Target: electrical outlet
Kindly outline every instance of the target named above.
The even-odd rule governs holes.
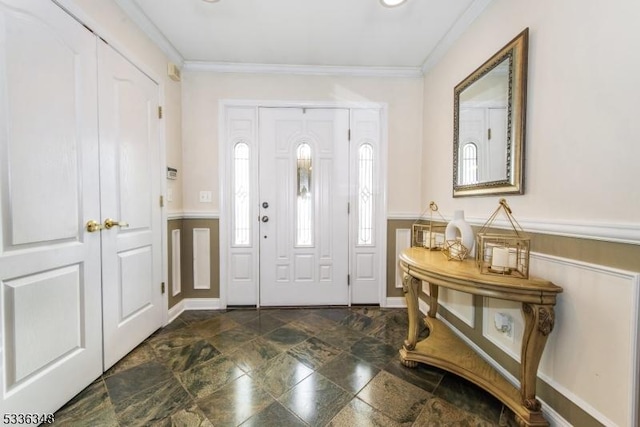
[[[199,194],[199,201],[202,203],[211,203],[212,201],[212,192],[210,191],[200,191]]]

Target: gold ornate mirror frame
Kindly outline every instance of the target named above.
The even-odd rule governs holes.
[[[454,92],[453,192],[453,197],[505,194],[524,194],[524,162],[527,74],[528,46],[528,27],[455,87]]]

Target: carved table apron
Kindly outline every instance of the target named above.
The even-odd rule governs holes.
[[[512,277],[481,274],[474,260],[448,261],[439,251],[430,251],[423,248],[408,248],[399,254],[399,265],[403,273],[403,289],[406,299],[409,317],[408,336],[400,352],[401,362],[408,367],[416,367],[418,362],[436,366],[465,378],[486,390],[500,400],[513,411],[519,424],[525,426],[549,426],[548,422],[543,418],[540,403],[536,398],[536,382],[538,366],[549,334],[554,326],[554,307],[557,295],[563,289],[548,281],[535,278],[524,279]],[[438,290],[440,286],[471,294],[512,301],[521,302],[525,323],[525,328],[522,339],[520,379],[520,389],[517,389],[436,317],[438,306]],[[418,295],[423,280],[429,283],[429,311],[424,321],[429,330],[429,337],[418,342],[421,316],[418,305]]]

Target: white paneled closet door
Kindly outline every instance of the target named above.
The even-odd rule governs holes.
[[[104,354],[105,371],[162,325],[161,256],[160,157],[158,100],[159,92],[157,84],[104,42],[100,41],[98,47],[100,163],[101,179],[101,214],[105,227],[102,231],[102,267]],[[108,219],[115,225],[108,228]]]
[[[96,72],[96,38],[80,24],[50,1],[0,0],[0,272],[1,300],[0,331],[2,346],[0,372],[1,413],[47,413],[57,409],[102,373],[102,342],[100,232],[88,232],[85,225],[90,219],[100,223]]]
[[[2,413],[49,413],[58,409],[163,324],[161,282],[161,180],[157,84],[52,2],[47,0],[0,0],[0,331],[1,343],[0,388]]]

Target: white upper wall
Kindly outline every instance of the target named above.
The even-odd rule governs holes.
[[[443,213],[452,213],[454,209],[464,209],[467,218],[487,218],[497,206],[498,197],[452,198],[453,88],[462,80],[526,27],[530,28],[526,145],[525,195],[506,197],[517,219],[544,222],[615,226],[622,224],[636,230],[640,219],[640,118],[638,114],[640,63],[640,42],[637,19],[640,14],[640,2],[628,0],[604,2],[595,0],[529,1],[495,0],[425,77],[424,128],[422,204],[426,206],[431,199],[437,201]]]
[[[182,92],[183,106],[183,141],[184,212],[189,213],[219,213],[218,133],[219,125],[219,100],[260,100],[354,102],[378,102],[387,104],[389,121],[388,138],[388,210],[391,215],[419,212],[420,176],[420,165],[422,141],[422,100],[423,82],[421,78],[398,78],[352,77],[261,74],[230,74],[201,71],[184,71]],[[199,203],[199,194],[201,190],[213,191],[213,203]]]

